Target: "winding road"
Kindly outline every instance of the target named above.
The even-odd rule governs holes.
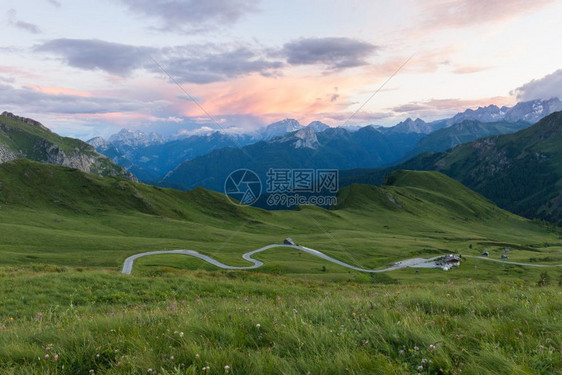
[[[134,260],[144,256],[166,254],[177,254],[186,255],[198,258],[211,264],[223,269],[238,270],[244,270],[253,269],[261,267],[264,263],[256,259],[252,258],[252,255],[274,248],[293,248],[299,250],[341,266],[361,272],[374,273],[386,272],[408,267],[417,268],[442,268],[437,266],[434,261],[442,256],[438,256],[426,259],[422,258],[416,258],[408,259],[395,263],[391,266],[383,269],[366,269],[354,266],[338,260],[316,250],[302,246],[282,244],[272,244],[243,254],[242,258],[254,264],[247,266],[231,266],[218,261],[208,256],[193,250],[166,250],[145,252],[133,255],[125,259],[122,270],[122,274],[130,274],[132,271]],[[525,263],[506,261],[486,257],[465,255],[467,257],[515,265],[537,267],[562,267],[562,264],[556,265],[549,265]]]

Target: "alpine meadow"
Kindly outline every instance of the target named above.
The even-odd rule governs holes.
[[[50,1],[6,0],[0,74],[0,375],[142,374],[251,374],[562,374],[562,62],[559,1],[430,0],[423,2],[254,0]]]

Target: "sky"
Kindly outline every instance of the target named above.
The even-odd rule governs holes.
[[[375,124],[389,126],[410,117],[429,121],[450,116],[466,109],[493,104],[510,106],[519,101],[562,96],[562,29],[559,24],[562,13],[562,1],[544,0],[423,0],[204,0],[2,0],[0,11],[3,18],[0,69],[0,109],[36,119],[59,134],[86,139],[99,135],[107,136],[125,128],[172,134],[209,126],[234,132],[254,130],[284,118],[294,118],[304,124],[318,120],[334,126]]]

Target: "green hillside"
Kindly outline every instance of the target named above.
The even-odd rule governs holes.
[[[505,209],[527,217],[544,219],[558,224],[562,223],[562,112],[556,112],[546,117],[533,126],[513,134],[488,137],[458,146],[448,152],[440,153],[426,153],[394,167],[380,170],[359,170],[342,173],[344,184],[361,183],[380,183],[387,174],[399,169],[438,170],[456,179],[472,189],[480,193]]]
[[[502,122],[488,122],[486,123],[474,120],[466,120],[457,124],[441,129],[435,131],[420,140],[414,149],[408,154],[412,157],[420,154],[424,152],[432,151],[436,152],[445,151],[454,147],[460,144],[472,141],[481,138],[494,135],[513,133],[522,129],[529,127],[531,124],[522,121],[514,122],[500,121]]]
[[[533,126],[514,134],[488,138],[461,146],[442,156],[432,164],[435,168],[444,172],[486,196],[504,208],[528,217],[537,217],[562,224],[562,192],[560,183],[562,179],[562,112],[557,112],[545,118]]]
[[[87,172],[102,176],[112,175],[128,178],[134,178],[122,168],[114,164],[107,158],[97,153],[93,147],[77,139],[62,137],[52,132],[37,121],[22,117],[16,116],[8,112],[3,112],[0,116],[0,163],[12,160],[23,158],[51,164],[77,168]]]
[[[183,192],[146,185],[117,178],[101,178],[75,170],[23,160],[0,164],[0,227],[3,237],[0,247],[0,264],[44,263],[58,265],[119,269],[126,257],[142,251],[168,249],[194,249],[231,265],[248,265],[240,256],[245,252],[291,237],[299,243],[322,251],[344,262],[367,268],[383,267],[386,263],[410,257],[455,252],[477,255],[484,250],[498,253],[505,245],[520,249],[512,258],[527,261],[542,254],[556,262],[560,246],[557,236],[536,224],[501,210],[482,197],[440,173],[399,171],[388,177],[386,186],[354,185],[340,190],[338,204],[332,211],[306,205],[295,211],[267,211],[250,207],[234,205],[223,195],[201,189]],[[257,256],[267,264],[259,271],[282,273],[308,278],[370,280],[367,275],[330,264],[297,251],[275,249]],[[177,255],[151,256],[138,261],[138,270],[215,268],[196,259]]]
[[[9,207],[19,207],[64,214],[90,215],[114,213],[125,214],[145,214],[176,219],[188,219],[195,221],[200,218],[196,214],[207,213],[211,218],[216,211],[224,218],[240,218],[241,209],[231,204],[220,194],[200,189],[184,192],[147,185],[116,177],[101,177],[85,173],[80,170],[48,165],[23,159],[0,165],[0,180],[2,184],[0,192],[0,201]]]

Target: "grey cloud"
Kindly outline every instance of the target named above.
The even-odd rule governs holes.
[[[11,23],[11,24],[16,27],[34,34],[38,34],[41,33],[40,29],[36,25],[29,23],[21,21],[17,21],[13,23]]]
[[[199,49],[194,47],[179,47],[181,48],[172,49],[168,55],[164,57],[164,64],[168,67],[167,71],[180,82],[202,83],[208,83],[220,81],[242,76],[252,73],[258,73],[262,75],[267,76],[278,74],[276,70],[284,66],[283,62],[277,61],[270,61],[263,57],[258,53],[247,47],[240,47],[227,51],[216,51],[205,54],[197,53],[197,50],[207,50],[208,48]]]
[[[555,97],[562,99],[562,69],[560,69],[542,78],[533,80],[514,90],[511,94],[515,94],[519,101],[528,101],[536,99],[542,99],[546,100]]]
[[[393,113],[394,112],[401,113],[405,113],[423,110],[427,109],[428,107],[429,106],[415,103],[409,103],[407,104],[402,105],[392,108]]]
[[[13,9],[11,9],[7,11],[8,17],[8,22],[10,25],[34,34],[38,34],[42,32],[41,31],[40,28],[36,25],[27,22],[19,21],[17,18],[17,12]]]
[[[10,85],[0,85],[0,102],[7,106],[18,106],[24,108],[29,111],[40,113],[52,113],[81,114],[120,112],[128,112],[146,109],[147,104],[143,102],[130,101],[109,97],[84,97],[73,95],[56,95],[48,94],[29,88],[16,88]]]
[[[319,64],[324,65],[330,69],[338,69],[354,67],[368,64],[366,59],[374,53],[379,47],[369,43],[350,38],[338,37],[331,37],[329,38],[308,38],[302,39],[285,44],[281,52],[287,59],[290,64],[297,65],[314,65]]]
[[[333,88],[335,92],[331,95],[330,100],[330,102],[334,102],[338,100],[340,97],[339,93],[338,95],[339,88],[337,86]]]
[[[388,112],[360,112],[353,116],[352,121],[347,125],[355,125],[360,124],[371,123],[375,121],[381,120],[393,117],[395,114]],[[332,112],[328,113],[320,113],[316,115],[316,117],[328,123],[332,122],[335,126],[340,126],[346,123],[350,119],[351,113],[347,112]]]
[[[150,55],[157,50],[147,47],[140,47],[108,42],[97,40],[67,39],[55,39],[36,47],[35,50],[41,52],[49,52],[59,55],[70,66],[87,70],[102,70],[112,74],[124,76],[141,67],[146,63],[150,61]]]
[[[49,3],[58,8],[61,7],[61,2],[57,0],[48,0]]]
[[[208,83],[221,81],[253,73],[268,75],[278,74],[275,70],[285,65],[279,61],[271,61],[267,59],[248,47],[239,47],[226,51],[211,45],[198,45],[171,47],[159,49],[148,47],[133,46],[96,40],[64,39],[55,39],[47,42],[35,48],[36,51],[53,53],[61,57],[68,65],[78,68],[89,70],[102,70],[112,74],[126,76],[136,69],[144,68],[158,74],[162,73],[159,66],[152,61],[152,55],[172,77],[180,82],[201,83]]]
[[[35,47],[36,51],[56,54],[69,66],[87,70],[100,70],[120,76],[126,76],[138,69],[145,69],[153,73],[162,74],[159,64],[178,82],[203,84],[222,81],[255,73],[265,76],[281,76],[281,68],[286,67],[285,59],[291,64],[314,64],[323,65],[330,69],[340,69],[366,64],[365,59],[377,49],[375,45],[346,38],[327,38],[323,39],[306,39],[286,44],[282,50],[277,52],[275,56],[261,47],[255,48],[248,45],[239,45],[228,48],[211,44],[189,45],[160,48],[128,45],[97,40],[71,39],[54,39]],[[336,92],[331,101],[339,99]],[[152,57],[158,61],[157,65]]]
[[[15,81],[16,80],[12,77],[6,77],[0,76],[0,80],[1,82],[10,83],[14,83]]]
[[[155,18],[159,22],[161,30],[191,30],[199,28],[204,25],[209,25],[214,26],[233,23],[237,21],[247,13],[256,11],[258,0],[119,0],[124,4],[133,12],[151,18]]]

